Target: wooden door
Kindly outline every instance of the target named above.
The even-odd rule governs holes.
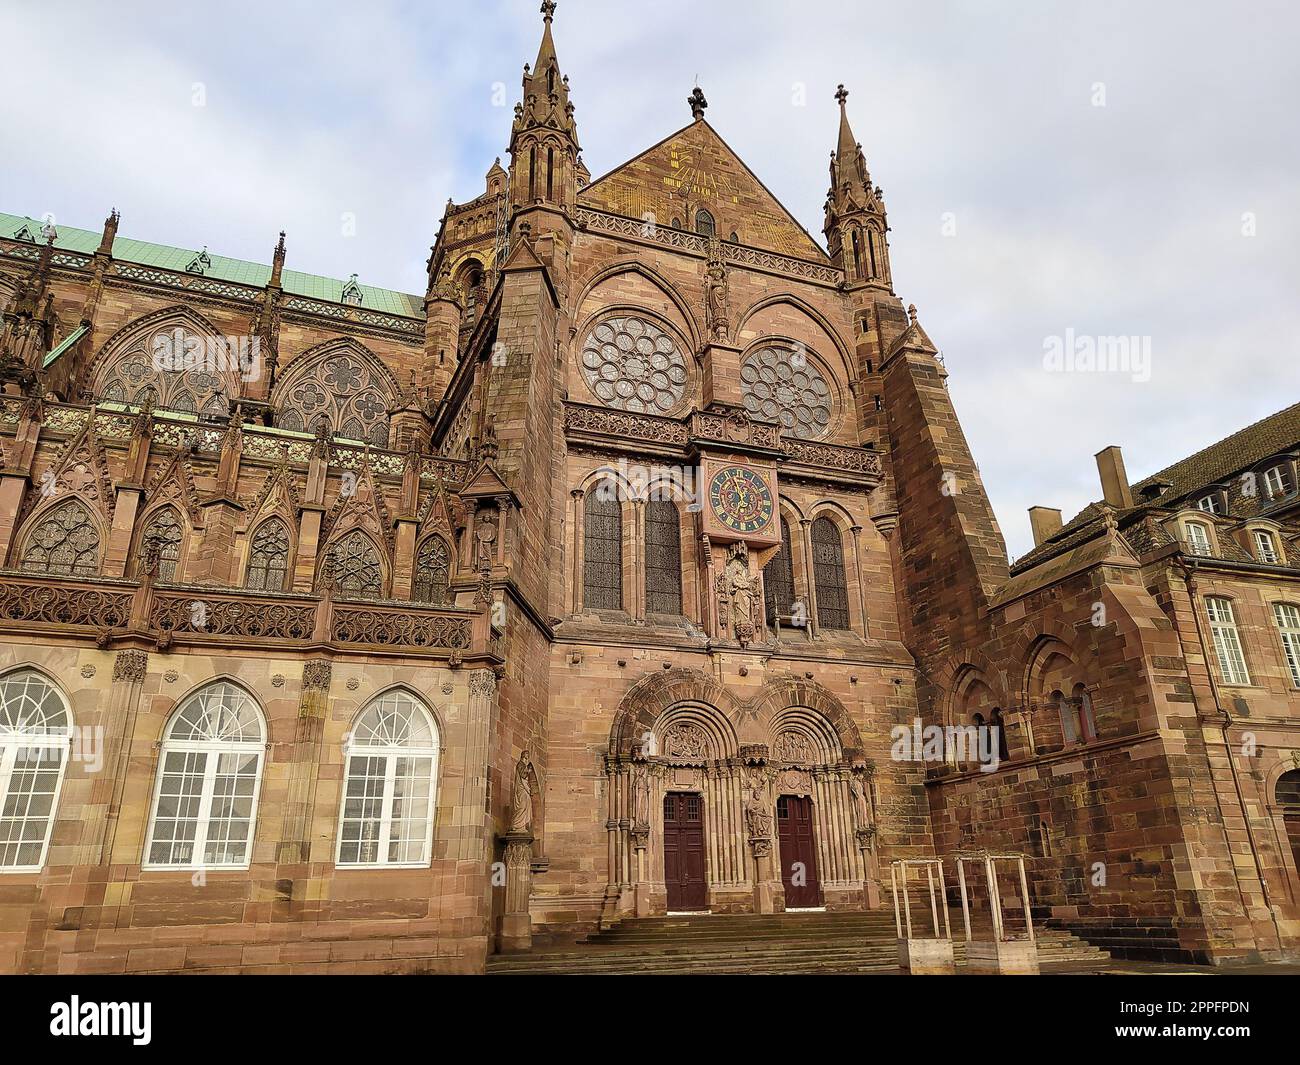
[[[822,905],[816,859],[816,845],[813,824],[813,808],[811,798],[806,796],[779,796],[777,804],[777,817],[782,880],[785,888],[785,903],[787,908],[817,907]]]
[[[697,794],[669,792],[664,799],[664,863],[667,892],[667,910],[672,911],[694,911],[707,910],[707,897],[703,821],[703,797]]]

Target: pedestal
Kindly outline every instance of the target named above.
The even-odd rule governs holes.
[[[777,905],[777,889],[773,879],[771,844],[769,839],[750,839],[755,863],[754,904],[754,913],[769,914],[780,912]]]
[[[1036,943],[1031,940],[970,940],[966,946],[966,967],[971,973],[980,974],[1015,975],[1039,975],[1040,969]]]
[[[505,909],[502,919],[499,948],[502,953],[527,952],[531,950],[531,917],[529,907],[532,874],[531,870],[533,835],[529,833],[509,833],[505,837],[506,893]]]
[[[943,938],[898,938],[899,967],[912,975],[953,975],[955,971],[953,947],[951,939]]]

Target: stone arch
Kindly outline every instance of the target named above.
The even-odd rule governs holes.
[[[335,337],[304,351],[289,362],[277,382],[271,398],[277,427],[302,432],[314,432],[322,416],[326,418],[334,435],[363,440],[378,448],[387,448],[389,440],[389,412],[395,405],[400,389],[395,376],[369,348],[351,337]]]
[[[736,721],[741,705],[728,690],[704,674],[694,670],[675,668],[646,676],[639,681],[624,695],[614,716],[610,734],[608,752],[611,757],[629,758],[644,745],[644,737],[653,735],[656,722],[666,710],[681,705],[710,707],[730,723]]]
[[[137,406],[143,405],[146,392],[153,391],[153,405],[182,412],[218,416],[228,414],[231,401],[243,395],[243,380],[238,368],[240,353],[233,350],[223,334],[199,312],[187,306],[174,305],[140,317],[120,328],[99,350],[88,373],[92,393],[97,400]],[[191,366],[191,359],[200,360],[197,371]],[[202,348],[190,348],[190,344],[201,341]]]
[[[109,540],[110,528],[101,507],[81,493],[57,493],[33,511],[26,519],[14,539],[15,551],[13,558],[13,568],[61,574],[68,577],[85,576],[98,576],[103,571]],[[94,572],[83,573],[76,569],[69,571],[62,569],[44,569],[39,562],[48,554],[37,550],[32,536],[51,518],[70,530],[71,511],[63,510],[70,505],[77,507],[93,528],[96,538]],[[78,552],[78,558],[84,553]]]
[[[579,295],[574,304],[579,310],[577,316],[585,325],[591,318],[600,314],[603,308],[598,307],[593,311],[586,310],[586,302],[604,283],[624,274],[637,274],[662,293],[682,317],[678,328],[685,327],[686,339],[692,352],[697,350],[705,331],[703,324],[698,317],[691,302],[684,298],[675,285],[661,272],[633,257],[625,257],[593,268],[577,285]]]
[[[179,529],[180,534],[174,556],[169,550],[169,541],[162,541],[158,579],[165,583],[184,583],[188,560],[191,555],[195,531],[188,512],[174,499],[161,499],[148,507],[137,519],[132,557],[135,561],[135,575],[142,575],[146,549],[150,533],[167,528],[166,512],[171,511],[174,518],[171,527]],[[162,524],[159,530],[154,529],[155,520],[160,520]]]
[[[745,706],[745,714],[752,727],[742,730],[742,740],[764,743],[772,736],[775,723],[784,719],[782,715],[793,708],[800,708],[802,715],[798,720],[807,722],[809,711],[818,714],[834,737],[843,759],[851,764],[866,757],[861,733],[841,701],[828,689],[812,680],[790,676],[769,681],[758,695]]]
[[[833,369],[839,383],[844,387],[855,381],[851,349],[827,316],[802,298],[789,293],[778,293],[761,298],[753,304],[740,316],[735,335],[741,337],[752,319],[768,308],[783,304],[791,306],[803,313],[829,340],[838,360]],[[771,338],[758,336],[753,342],[745,344],[747,349],[755,344]]]
[[[839,735],[826,717],[821,713],[802,706],[791,706],[778,711],[773,717],[769,726],[769,749],[771,760],[809,767],[816,765],[837,765],[843,761],[843,753]]]

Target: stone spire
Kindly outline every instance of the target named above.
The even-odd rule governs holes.
[[[525,205],[541,201],[557,204],[568,204],[576,192],[576,162],[580,150],[568,82],[560,70],[551,28],[556,5],[552,0],[545,0],[541,6],[545,24],[535,66],[525,66],[522,82],[522,101],[516,105],[509,150],[512,157],[512,197],[515,203]]]
[[[831,154],[830,169],[831,184],[827,195],[824,231],[832,258],[845,272],[848,284],[864,283],[887,289],[892,285],[886,236],[888,230],[882,189],[873,186],[861,146],[854,136],[847,113],[848,92],[841,83],[835,95],[840,111],[837,149]]]

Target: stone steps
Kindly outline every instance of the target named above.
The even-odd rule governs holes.
[[[499,955],[488,958],[487,973],[499,975],[612,975],[897,973],[895,928],[892,914],[877,911],[868,913],[795,913],[771,915],[687,915],[626,920],[577,944],[518,955]],[[1110,959],[1106,953],[1062,930],[1045,929],[1036,931],[1040,964],[1049,969],[1082,970],[1104,966]],[[953,952],[959,968],[964,961],[965,944],[957,934]]]

